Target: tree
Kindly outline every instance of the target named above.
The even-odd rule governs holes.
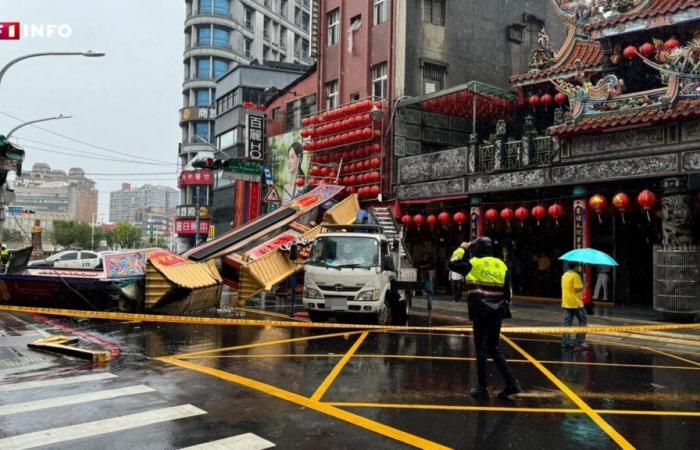
[[[49,236],[54,245],[66,248],[77,247],[85,249],[90,248],[91,244],[92,230],[90,224],[74,221],[55,221],[53,225],[53,229]]]
[[[133,248],[137,248],[140,243],[142,236],[141,229],[127,222],[121,222],[116,226],[112,232],[112,240],[114,245],[119,245],[122,249]]]
[[[3,231],[3,241],[8,242],[21,242],[25,240],[28,240],[24,234],[18,230],[5,228]]]

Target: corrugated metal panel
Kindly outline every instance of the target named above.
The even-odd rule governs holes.
[[[197,289],[216,285],[220,283],[220,277],[214,266],[213,269],[217,274],[216,279],[213,274],[212,269],[207,263],[192,263],[175,266],[164,266],[156,267],[165,277],[177,286],[190,289]]]
[[[152,264],[148,264],[146,270],[146,286],[145,305],[147,309],[150,309],[156,305],[174,286],[164,275],[154,268]]]
[[[324,216],[324,222],[327,224],[331,224],[346,225],[354,223],[360,208],[358,200],[358,196],[355,194],[350,196],[349,196],[337,205],[326,212]]]

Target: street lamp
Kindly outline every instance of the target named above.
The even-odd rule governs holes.
[[[60,114],[56,116],[46,118],[38,119],[22,123],[11,130],[10,131],[5,138],[9,140],[9,139],[15,132],[24,127],[36,123],[54,120],[68,119],[74,116]]]
[[[73,56],[96,57],[101,57],[105,56],[105,53],[89,51],[85,52],[47,52],[35,53],[21,56],[12,60],[3,67],[0,71],[0,84],[1,84],[3,77],[9,68],[15,64],[26,59],[37,57],[50,56]]]

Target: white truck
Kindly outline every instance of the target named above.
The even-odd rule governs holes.
[[[340,315],[373,316],[380,325],[395,323],[405,324],[410,306],[410,289],[425,289],[416,282],[416,269],[400,267],[407,265],[408,259],[402,251],[400,236],[390,239],[381,225],[334,225],[324,226],[320,235],[314,240],[309,257],[304,266],[304,280],[303,303],[312,321],[325,321],[331,316]]]

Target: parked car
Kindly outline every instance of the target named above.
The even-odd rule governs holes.
[[[58,268],[81,269],[95,269],[100,265],[101,259],[97,253],[90,251],[83,251],[69,250],[67,251],[63,251],[41,260],[37,260],[29,262],[28,267],[37,268]]]

